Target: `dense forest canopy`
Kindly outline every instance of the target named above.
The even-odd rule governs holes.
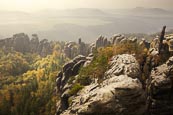
[[[42,57],[38,54],[34,53],[24,53],[18,52],[14,50],[6,50],[0,49],[0,115],[51,115],[55,114],[56,108],[56,103],[57,97],[55,94],[55,81],[56,75],[60,69],[67,59],[68,58],[65,58],[64,54],[60,52],[62,48],[62,44],[57,42],[54,42],[53,47],[53,51],[48,55],[44,57]]]

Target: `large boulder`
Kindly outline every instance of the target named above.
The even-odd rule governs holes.
[[[166,63],[158,67],[153,69],[150,76],[148,80],[147,87],[147,92],[148,112],[152,115],[173,115],[173,57],[171,57]]]
[[[110,67],[107,71],[104,76],[103,82],[99,83],[93,83],[89,86],[85,86],[77,95],[77,96],[73,98],[71,103],[69,103],[69,108],[60,115],[142,115],[144,114],[146,109],[145,102],[145,92],[142,88],[142,85],[139,79],[140,75],[140,69],[139,65],[134,57],[130,55],[124,54],[126,55],[120,55],[113,57],[111,62],[110,63]],[[121,62],[122,66],[118,67],[118,66]],[[117,71],[120,70],[122,71]]]

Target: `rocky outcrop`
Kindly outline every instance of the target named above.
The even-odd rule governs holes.
[[[173,57],[171,57],[166,63],[158,67],[153,69],[150,76],[148,80],[147,87],[147,95],[148,109],[148,113],[152,115],[172,115],[173,113]]]
[[[30,41],[28,35],[24,34],[25,33],[22,33],[18,34],[13,35],[13,37],[12,38],[8,38],[0,40],[0,47],[4,49],[12,49],[16,51],[18,51],[22,53],[30,51],[29,50],[29,46],[28,45]]]
[[[65,54],[68,58],[72,58],[76,56],[77,54],[77,46],[75,42],[69,42],[65,44],[64,48],[64,52]]]
[[[37,35],[38,34],[33,34],[31,39],[30,42],[30,46],[31,50],[30,48],[31,52],[32,53],[37,52],[37,51],[39,44],[39,39]]]
[[[108,70],[104,74],[103,80],[94,79],[90,84],[86,86],[75,95],[69,95],[69,89],[71,89],[71,83],[67,83],[57,82],[57,84],[64,84],[63,90],[59,89],[61,92],[61,101],[57,104],[60,105],[58,109],[57,115],[172,115],[173,113],[173,99],[172,101],[173,95],[173,57],[169,58],[169,60],[164,64],[158,67],[155,66],[151,67],[152,71],[149,71],[146,84],[143,77],[142,79],[142,74],[140,68],[140,66],[136,60],[132,55],[125,54],[119,55],[113,57],[109,64]],[[111,40],[110,45],[116,45],[122,43],[129,42],[134,43],[138,42],[136,38],[127,38],[122,35],[115,35]],[[90,50],[92,53],[95,49],[108,46],[109,40],[106,44],[105,38],[101,36],[96,42],[95,44],[90,45]],[[89,55],[86,59],[82,64],[83,67],[88,66],[93,58],[93,56],[91,53],[91,58]],[[75,72],[68,71],[68,73],[74,73],[74,81],[77,75],[79,68],[75,66]],[[148,48],[148,44],[146,45],[144,39],[141,44]],[[73,64],[70,68],[74,68],[74,65],[78,65],[77,63]],[[168,37],[165,38],[167,42],[171,39]],[[61,72],[60,75],[63,76],[65,72]],[[171,43],[167,45],[172,46]],[[68,80],[71,76],[69,74]],[[58,87],[61,88],[61,85]]]
[[[47,55],[52,53],[53,48],[51,46],[51,42],[47,42],[49,41],[46,39],[42,39],[44,40],[39,41],[39,39],[37,35],[38,34],[33,34],[31,39],[29,38],[27,34],[23,33],[21,33],[13,35],[13,37],[0,40],[0,48],[3,48],[5,50],[13,50],[23,53],[36,53],[44,57],[47,56]]]
[[[111,39],[107,39],[107,38],[103,36],[99,36],[97,40],[95,40],[97,41],[89,45],[83,42],[82,42],[81,38],[79,38],[78,43],[72,42],[68,42],[66,43],[64,48],[64,52],[66,56],[72,59],[73,58],[78,55],[82,55],[86,56],[90,53],[92,53],[97,49],[102,47],[106,47],[112,45],[116,45],[122,43],[128,42],[135,43],[137,42],[137,39],[135,38],[127,38],[123,35],[122,34],[118,34],[114,35]]]
[[[89,45],[83,42],[82,41],[80,37],[78,41],[78,47],[79,45],[78,50],[78,55],[83,55],[87,56],[89,52],[88,46]]]
[[[65,110],[59,111],[57,113],[57,115],[61,114],[62,115],[143,115],[145,111],[145,92],[142,88],[142,85],[139,79],[141,74],[140,70],[139,65],[134,57],[130,55],[125,54],[123,55],[119,55],[112,58],[109,69],[106,71],[103,80],[104,81],[100,83],[94,82],[89,85],[84,87],[75,97],[72,97],[72,101],[73,102],[69,103],[64,99],[70,98],[64,93],[68,90],[68,88],[64,86],[62,87],[61,85],[64,74],[65,76],[65,72],[58,74],[62,76],[57,78],[57,84],[58,88],[62,91],[63,89],[60,88],[67,88],[66,91],[61,92],[61,103],[60,101],[61,108],[64,103],[67,105],[66,108],[62,108]],[[68,66],[71,68],[75,65],[73,60]],[[64,70],[68,70],[67,64],[65,67],[64,65]]]
[[[112,44],[116,45],[120,43],[130,42],[134,43],[137,42],[137,38],[126,38],[124,35],[120,34],[116,34],[111,38],[112,40]]]
[[[126,75],[132,78],[137,78],[139,79],[141,75],[141,73],[138,62],[136,60],[132,55],[124,54],[123,55],[119,55],[112,58],[112,60],[110,64],[110,68],[112,69],[109,69],[106,73],[106,77],[108,77],[112,75],[116,75],[117,76],[122,75]]]
[[[30,44],[30,40],[28,36],[29,35],[27,35],[23,33],[19,33],[21,34],[17,34],[13,35],[13,46],[15,51],[22,52],[22,53],[29,52],[30,48],[31,47],[28,47],[29,42]]]
[[[93,43],[89,46],[89,50],[90,52],[94,52],[96,48],[97,49],[102,47],[106,47],[112,45],[116,45],[122,43],[130,42],[131,43],[137,43],[137,38],[128,38],[121,34],[115,34],[112,38],[108,39],[106,37],[102,36],[101,36],[97,39],[95,43]]]
[[[143,37],[142,39],[139,43],[139,45],[140,47],[149,49],[150,47],[150,42],[146,41]]]
[[[71,89],[72,84],[69,83],[69,79],[73,79],[71,78],[75,76],[79,73],[80,67],[82,67],[85,63],[86,62],[90,60],[86,58],[86,57],[82,55],[79,55],[75,57],[75,58],[64,65],[62,70],[58,75],[56,80],[58,93],[60,96],[60,100],[57,105],[58,105],[57,114],[59,114],[65,110],[69,107],[68,98],[70,97],[69,92],[70,87]]]
[[[101,47],[105,47],[111,44],[111,42],[106,38],[102,36],[100,36],[96,41],[95,45],[97,45],[94,47],[98,48]]]
[[[51,48],[51,46],[48,40],[46,39],[44,39],[40,41],[38,46],[37,53],[44,57],[47,55],[52,53],[53,48]]]
[[[74,42],[67,42],[64,47],[64,52],[67,57],[72,59],[73,58],[78,55],[82,55],[87,56],[89,53],[89,49],[88,44],[87,44],[83,42],[82,42],[81,38],[79,38],[78,43]]]
[[[163,45],[164,43],[164,42],[168,45],[168,49],[172,57],[173,55],[173,34],[169,35],[167,35],[166,38],[166,40],[163,40]]]

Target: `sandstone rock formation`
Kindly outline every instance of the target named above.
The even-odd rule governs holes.
[[[53,48],[51,47],[51,43],[47,41],[49,40],[45,39],[42,40],[40,42],[39,39],[37,35],[38,34],[33,34],[31,39],[29,38],[27,34],[23,33],[21,33],[13,35],[13,37],[0,40],[0,48],[3,48],[5,50],[10,50],[12,49],[19,52],[24,53],[37,53],[44,57],[45,56],[52,53]]]
[[[149,42],[144,39],[146,38],[142,38],[142,41],[139,42],[139,44],[141,47],[149,49],[150,47],[150,43]]]
[[[105,47],[111,44],[111,42],[106,38],[102,36],[100,36],[96,41],[95,46],[96,44],[96,48],[103,47]]]
[[[91,54],[83,60],[80,60],[75,63],[72,61],[65,66],[63,70],[59,75],[57,82],[57,88],[60,93],[61,101],[58,103],[59,107],[56,115],[172,115],[173,113],[173,100],[172,102],[173,94],[173,57],[169,58],[170,56],[162,55],[167,57],[168,61],[162,60],[164,64],[158,67],[153,65],[146,77],[147,79],[146,83],[143,83],[146,81],[142,78],[142,74],[145,75],[145,72],[141,73],[140,66],[134,57],[131,55],[126,54],[114,56],[110,62],[108,70],[105,73],[102,81],[100,82],[97,78],[91,81],[90,85],[86,86],[80,91],[76,95],[71,95],[68,93],[76,79],[79,70],[79,66],[87,67],[91,62],[92,64],[93,54]],[[136,43],[138,39],[134,38],[126,38],[124,35],[118,34],[109,40],[101,36],[97,40],[97,41],[89,46],[89,51],[92,52],[98,48],[128,42]],[[170,54],[172,51],[172,42],[168,42],[173,39],[173,35],[169,35],[164,37],[163,44],[163,48],[167,48]],[[139,44],[145,46],[143,47],[149,49],[149,43],[144,40]],[[72,84],[67,82],[72,76],[74,76]],[[66,78],[66,83],[62,81]],[[148,62],[151,64],[153,62]],[[81,40],[78,41],[81,43]]]
[[[62,82],[63,79],[68,67],[73,68],[74,64],[75,66],[74,61],[64,66],[63,71],[64,72],[60,73],[57,79],[57,86],[61,93],[61,102],[59,103],[63,108],[63,105],[68,105],[61,111],[57,111],[57,115],[61,114],[62,115],[143,115],[145,112],[145,95],[144,97],[145,92],[142,88],[142,85],[139,79],[141,74],[139,65],[134,57],[130,55],[124,54],[125,55],[120,55],[113,57],[110,63],[110,67],[105,73],[103,82],[101,83],[94,82],[89,85],[84,87],[75,97],[71,97],[73,98],[71,103],[68,103],[67,99],[70,96],[65,93],[68,89]],[[69,74],[68,79],[70,76]],[[60,110],[60,108],[57,109]]]
[[[72,42],[67,42],[64,47],[64,52],[67,57],[72,59],[73,58],[78,55],[82,55],[87,56],[89,53],[88,44],[87,44],[83,42],[82,42],[81,38],[79,38],[78,43]]]
[[[67,43],[66,43],[64,47],[64,51],[65,55],[69,58],[73,58],[73,57],[77,56],[77,44],[74,42],[69,42]]]
[[[17,34],[13,35],[13,44],[14,50],[24,53],[25,52],[29,52],[30,49],[29,49],[28,45],[30,41],[29,37],[27,37],[29,36],[23,33],[19,33],[21,34]]]
[[[148,109],[148,113],[152,115],[172,115],[173,113],[173,78],[173,57],[170,57],[168,61],[164,64],[158,67],[153,69],[150,76],[148,80],[147,87],[147,95]]]
[[[173,56],[173,34],[168,35],[166,37],[166,41],[165,39],[167,46],[168,44],[168,49],[170,53],[171,56]]]
[[[83,42],[82,42],[81,38],[79,38],[78,43],[72,42],[68,42],[65,44],[64,53],[65,53],[67,57],[71,58],[71,59],[78,55],[83,55],[87,56],[89,53],[93,53],[96,49],[103,47],[106,47],[112,45],[116,45],[120,43],[131,42],[131,43],[135,43],[137,42],[137,38],[127,38],[123,35],[121,34],[117,34],[115,35],[111,38],[109,39],[103,36],[99,36],[97,40],[96,41],[96,42],[90,44],[90,45]]]
[[[78,55],[83,55],[87,56],[89,52],[88,51],[88,44],[87,44],[83,42],[82,41],[80,37],[78,43],[79,46],[78,51]]]
[[[58,75],[56,81],[57,85],[57,89],[60,96],[60,102],[58,104],[57,114],[59,114],[65,110],[69,107],[68,98],[70,97],[69,93],[68,93],[71,86],[72,85],[68,83],[68,80],[72,77],[77,75],[79,71],[80,67],[82,67],[87,60],[88,60],[85,56],[79,55],[76,57],[75,58],[64,65],[62,70]]]
[[[28,35],[27,35],[23,33],[19,33],[19,34],[12,35],[14,36],[12,38],[8,38],[0,40],[0,47],[6,49],[11,49],[12,48],[17,51],[24,53],[24,52],[28,52],[29,50],[29,46],[28,45],[30,41]]]
[[[52,53],[52,49],[54,48],[51,48],[50,44],[47,39],[44,39],[40,41],[38,47],[37,51],[38,53],[39,54],[44,57],[47,55]]]
[[[32,53],[37,52],[37,51],[39,44],[39,39],[37,35],[38,34],[33,34],[31,39],[30,42],[30,46],[31,50],[30,48],[31,52]]]
[[[137,38],[126,38],[124,35],[120,34],[116,34],[111,38],[112,40],[112,44],[116,45],[120,43],[130,42],[134,43],[137,42]]]
[[[110,45],[116,45],[122,43],[128,42],[135,43],[137,42],[137,38],[126,38],[124,35],[120,34],[115,34],[112,38],[108,39],[106,37],[102,36],[101,36],[97,39],[95,43],[90,44],[89,49],[89,51],[90,53],[96,51],[94,50],[102,47],[106,47]]]

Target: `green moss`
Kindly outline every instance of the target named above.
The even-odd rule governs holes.
[[[69,92],[70,95],[76,95],[78,92],[79,91],[84,87],[78,83],[77,83],[75,84],[74,84]]]
[[[71,76],[68,81],[69,84],[72,84],[75,79],[75,76]]]
[[[77,79],[77,83],[79,83],[85,86],[90,84],[91,82],[91,78],[85,74],[84,75],[80,75]]]
[[[68,104],[71,105],[74,97],[73,96],[69,98],[68,99]]]

